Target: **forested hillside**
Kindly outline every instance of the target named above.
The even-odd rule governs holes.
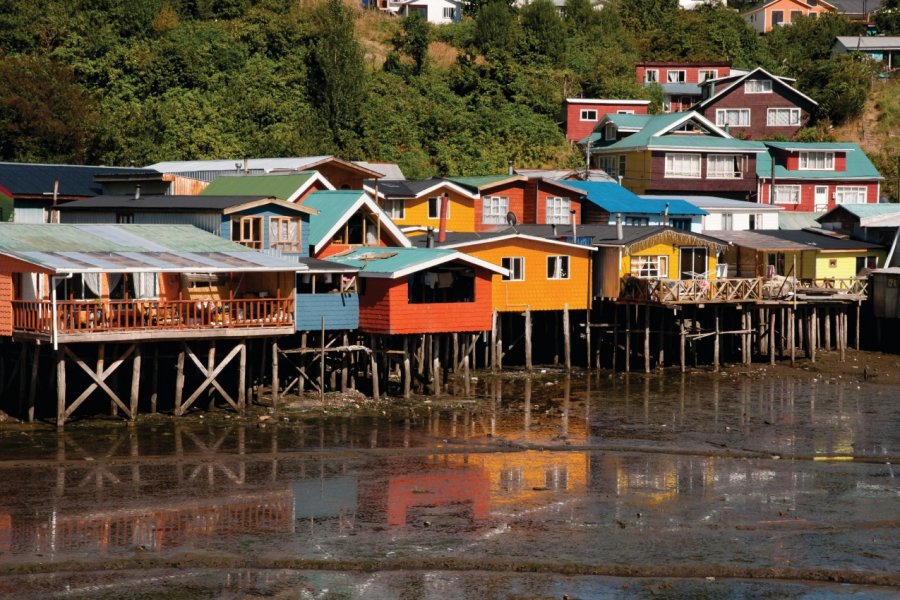
[[[548,0],[538,0],[518,10],[501,0],[472,1],[461,23],[436,29],[417,18],[403,19],[377,14],[337,0],[5,0],[0,11],[0,160],[146,165],[160,160],[337,153],[346,158],[400,162],[408,177],[505,171],[509,162],[528,167],[576,165],[581,160],[565,141],[559,125],[564,96],[650,98],[658,105],[660,90],[638,86],[633,79],[635,60],[729,60],[739,69],[762,65],[773,72],[798,78],[798,87],[821,103],[820,126],[804,135],[813,139],[828,136],[828,124],[840,125],[859,116],[866,104],[875,67],[855,57],[829,58],[834,36],[858,31],[842,17],[810,19],[760,38],[734,10],[715,6],[680,12],[674,0],[612,0],[597,12],[587,0],[569,0],[563,19]]]

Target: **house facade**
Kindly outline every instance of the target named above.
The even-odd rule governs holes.
[[[528,178],[520,175],[498,175],[494,176],[452,177],[449,180],[474,194],[478,194],[480,199],[474,205],[474,231],[486,231],[507,226],[510,212],[517,222],[524,223],[526,212],[526,197],[529,184]]]
[[[786,211],[825,211],[843,204],[867,204],[879,202],[881,175],[859,146],[853,143],[812,143],[764,142],[769,152],[762,154],[757,162],[758,194],[759,202],[783,206]]]
[[[693,231],[703,233],[709,230],[733,230],[738,231],[751,230],[779,230],[779,215],[784,209],[779,206],[762,204],[713,196],[684,195],[672,196],[654,195],[641,198],[668,201],[679,200],[691,204],[705,213],[700,220],[700,227]]]
[[[767,33],[776,27],[790,25],[796,18],[810,16],[817,17],[823,14],[837,11],[835,6],[823,0],[770,0],[742,14],[744,18],[758,33],[763,34]]]
[[[724,128],[733,136],[745,139],[782,137],[791,138],[810,121],[818,106],[816,102],[790,85],[791,80],[775,76],[760,68],[743,75],[708,81],[702,84],[703,98],[693,109],[703,115],[719,127]]]
[[[475,207],[480,199],[479,194],[445,179],[433,178],[426,180],[368,180],[364,186],[365,191],[377,199],[386,214],[394,223],[403,228],[430,228],[438,229],[440,225],[442,203],[447,201],[446,224],[447,230],[464,232],[475,231]]]
[[[700,84],[708,80],[729,76],[733,72],[729,62],[656,62],[637,62],[635,68],[635,72],[637,83],[643,85],[660,85],[664,94],[664,101],[663,106],[664,112],[671,113],[684,111],[689,109],[701,98],[701,91]]]
[[[566,98],[565,105],[566,140],[574,143],[591,134],[598,123],[606,114],[647,114],[650,102],[649,100],[629,100],[574,98]]]
[[[418,14],[427,21],[435,25],[441,25],[455,23],[461,19],[462,13],[463,3],[455,0],[402,0],[396,3],[397,13],[401,16],[408,16],[414,14]]]

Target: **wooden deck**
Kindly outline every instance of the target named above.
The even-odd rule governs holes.
[[[866,299],[867,287],[867,278],[796,280],[789,278],[729,278],[680,280],[670,279],[651,279],[627,277],[621,280],[619,302],[668,305],[712,303],[753,303],[779,301],[788,301],[801,298],[807,301],[811,299],[821,299],[859,301]]]
[[[175,300],[58,301],[55,314],[56,332],[59,342],[132,340],[141,339],[174,339],[240,337],[291,333],[294,328],[294,297],[282,298],[211,300]],[[13,328],[15,337],[42,339],[49,339],[54,333],[54,313],[51,301],[13,301]]]

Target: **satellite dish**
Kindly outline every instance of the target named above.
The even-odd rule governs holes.
[[[507,222],[509,226],[513,226],[514,227],[517,223],[517,218],[514,212],[510,211],[506,214],[506,222]]]

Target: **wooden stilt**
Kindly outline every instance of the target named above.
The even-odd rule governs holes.
[[[571,371],[571,339],[570,314],[568,304],[564,304],[563,321],[564,359],[565,368]]]
[[[471,381],[469,367],[469,357],[466,355],[463,359],[463,370],[464,392],[465,397],[470,397]]]
[[[502,320],[502,315],[498,313],[497,326],[497,345],[496,349],[497,365],[497,370],[502,372],[504,355],[503,346],[503,340],[504,330]]]
[[[306,367],[307,361],[305,353],[301,353],[298,365],[298,395],[302,397],[305,392],[306,379],[308,378],[306,371]],[[305,331],[301,333],[300,349],[305,350],[308,348],[307,341],[308,343],[308,335]]]
[[[150,400],[151,414],[156,414],[158,406],[159,361],[159,344],[154,344],[152,371],[151,391]]]
[[[279,350],[278,339],[274,338],[272,344],[272,352],[271,356],[272,364],[272,371],[271,394],[273,408],[277,408],[280,401],[280,384],[279,361]]]
[[[619,305],[614,303],[612,306],[614,319],[613,330],[613,340],[612,363],[612,369],[614,373],[616,372],[617,362],[617,358],[619,343],[619,323],[618,319],[619,313]]]
[[[587,308],[585,316],[585,334],[586,338],[585,341],[586,359],[585,361],[587,369],[590,369],[592,365],[591,325],[591,313],[590,308]]]
[[[346,393],[348,389],[349,377],[348,379],[349,371],[349,357],[347,352],[343,352],[341,360],[341,389],[342,393]],[[342,343],[346,348],[349,344],[349,337],[345,331],[342,337]]]
[[[844,363],[845,359],[846,338],[847,318],[845,309],[843,305],[837,315],[839,328],[838,343],[840,354],[840,361]]]
[[[439,343],[440,339],[437,334],[433,336],[432,365],[432,371],[433,391],[434,395],[438,395],[442,394],[441,362],[440,360]],[[498,346],[501,344],[498,340]],[[498,356],[499,354],[499,347],[498,349]]]
[[[749,329],[748,320],[749,311],[744,307],[742,307],[740,320],[741,326],[741,356],[743,365],[749,365],[749,335],[746,331]]]
[[[768,311],[769,315],[769,333],[768,337],[769,341],[769,359],[770,365],[774,366],[776,361],[776,315],[774,310],[771,309]]]
[[[526,306],[524,319],[525,319],[524,327],[525,329],[524,333],[525,337],[525,368],[530,371],[533,367],[532,356],[532,318],[530,306]]]
[[[824,333],[824,350],[828,351],[832,350],[831,339],[832,341],[832,309],[826,306],[823,310],[824,321],[823,319]]]
[[[644,311],[644,373],[650,373],[651,366],[650,335],[650,305],[646,304]]]
[[[65,362],[66,364],[65,353],[61,347],[56,353],[56,364],[57,406],[57,417],[56,422],[57,428],[62,428],[66,420],[66,381]],[[33,420],[33,413],[29,415],[29,421]]]
[[[796,311],[791,307],[787,309],[788,319],[788,345],[790,354],[791,366],[795,366],[796,362],[796,343],[795,339],[796,325]]]
[[[321,318],[320,341],[320,378],[319,382],[320,392],[320,400],[324,403],[325,385],[325,350],[326,346],[325,337],[325,318],[323,314]],[[377,400],[377,393],[376,398]]]
[[[130,396],[130,409],[131,413],[130,418],[133,422],[135,420],[138,412],[142,357],[142,348],[141,344],[135,344],[135,349],[133,353],[132,364],[132,374]]]
[[[493,371],[497,371],[499,362],[498,359],[498,313],[495,308],[492,312],[491,346],[491,368]]]
[[[175,415],[180,417],[183,413],[182,403],[185,378],[184,372],[185,354],[185,345],[182,341],[177,359],[176,370],[175,408]]]
[[[378,364],[375,352],[376,344],[373,337],[373,344],[372,352],[369,353],[371,375],[372,393],[373,397],[376,402],[380,400],[379,377]]]
[[[631,316],[632,308],[629,304],[625,306],[626,322],[626,329],[625,333],[626,337],[625,342],[625,372],[630,372],[631,346]]]
[[[458,372],[460,363],[459,358],[459,343],[458,334],[454,331],[451,336],[452,344],[452,360],[451,364],[454,375]]]
[[[403,341],[403,392],[404,398],[411,398],[411,369],[409,351],[409,336],[404,336]]]
[[[19,400],[19,416],[25,412],[26,388],[27,386],[26,371],[29,344],[24,342],[20,346],[18,368],[19,390],[18,398]],[[33,409],[29,407],[28,421],[33,423]]]
[[[238,380],[238,412],[242,414],[244,413],[246,406],[247,363],[247,340],[244,339],[239,342],[240,346]]]
[[[28,422],[34,422],[35,408],[37,386],[39,373],[40,351],[40,346],[34,344],[33,358],[30,376],[31,374],[28,396]],[[104,344],[100,344],[101,348]]]
[[[715,331],[714,340],[714,348],[713,355],[714,371],[718,372],[720,368],[720,320],[719,307],[717,304],[714,308]]]
[[[679,339],[679,357],[680,371],[685,374],[686,370],[686,333],[683,315],[682,312],[682,317],[679,321],[679,328],[680,332]]]
[[[660,310],[658,341],[659,345],[657,363],[657,369],[660,370],[664,369],[665,361],[665,347],[666,337],[665,332],[666,310]]]
[[[856,351],[860,350],[860,326],[861,302],[857,302],[856,307],[855,332],[855,342],[854,347]]]
[[[815,306],[812,306],[810,311],[809,326],[809,342],[810,358],[811,362],[815,363],[818,340],[818,333],[817,310]]]
[[[211,372],[214,370],[216,361],[216,340],[211,340],[208,348],[207,365],[207,372]],[[208,409],[213,410],[215,406],[215,400],[214,387],[210,386],[207,390]]]

